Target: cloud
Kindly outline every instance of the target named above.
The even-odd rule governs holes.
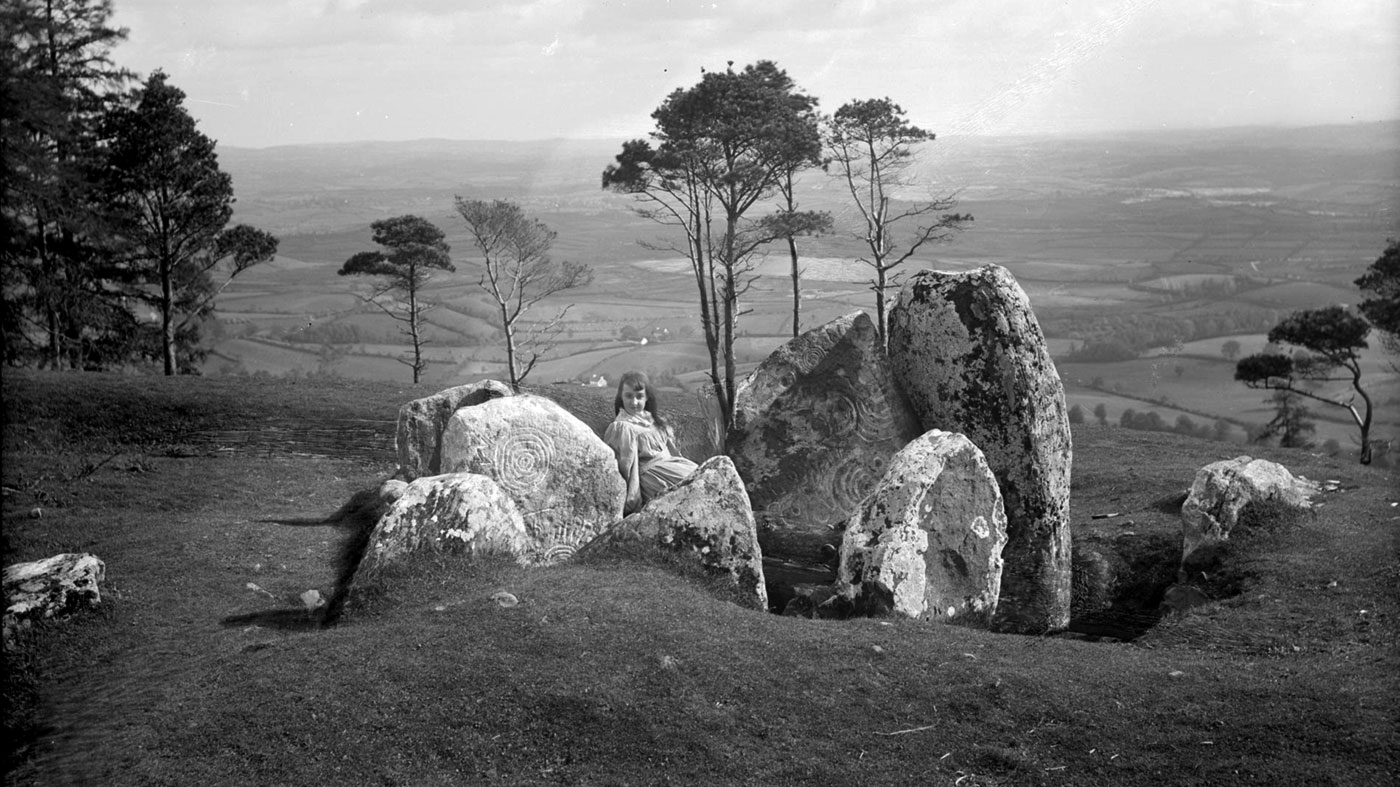
[[[131,27],[131,39],[114,52],[119,62],[145,72],[162,65],[192,98],[240,107],[201,105],[210,130],[247,144],[327,138],[540,136],[637,125],[621,135],[638,136],[649,131],[649,114],[670,91],[697,82],[701,70],[773,59],[830,112],[849,99],[889,95],[905,107],[914,121],[941,133],[1101,128],[1278,118],[1400,114],[1400,62],[1395,57],[1400,10],[1393,0],[1350,0],[1344,3],[1280,0],[1097,0],[1049,3],[1029,0],[670,0],[119,0],[115,22]]]

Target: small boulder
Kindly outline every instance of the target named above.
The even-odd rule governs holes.
[[[589,426],[548,398],[528,394],[494,399],[457,411],[449,421],[442,440],[442,467],[445,472],[477,473],[492,478],[515,503],[521,513],[532,545],[528,559],[534,563],[550,563],[565,559],[579,547],[621,519],[626,490],[614,453]]]
[[[1318,492],[1318,485],[1302,477],[1294,477],[1284,466],[1266,460],[1240,456],[1206,465],[1198,470],[1181,510],[1182,524],[1182,554],[1183,568],[1189,564],[1191,556],[1202,548],[1228,539],[1246,505],[1269,503],[1300,511],[1310,509],[1312,496]]]
[[[95,607],[101,602],[99,584],[105,577],[105,564],[90,553],[63,553],[37,561],[13,564],[4,568],[3,581],[6,606],[3,622],[3,639],[6,650],[13,647],[18,633],[36,621],[58,619],[84,609]]]
[[[523,562],[542,554],[541,546],[530,542],[523,519],[514,501],[490,478],[472,473],[453,473],[419,478],[406,486],[380,519],[372,532],[361,570],[372,572],[386,564],[421,549],[471,555],[508,554]]]
[[[764,553],[769,557],[813,562],[823,560],[823,547],[840,543],[839,525],[856,510],[882,474],[891,456],[921,432],[913,412],[896,385],[873,322],[864,312],[855,312],[808,331],[774,351],[736,390],[733,421],[726,438],[726,450],[748,489]]]
[[[658,553],[677,554],[697,562],[708,573],[727,577],[736,589],[741,604],[756,609],[767,609],[767,597],[762,560],[754,518],[743,483],[729,457],[717,456],[705,461],[684,481],[673,490],[651,501],[639,512],[627,517],[591,541],[579,552],[580,556],[615,554],[645,558]]]
[[[1024,291],[1003,267],[988,265],[961,274],[923,270],[908,278],[890,311],[888,336],[891,368],[924,428],[963,433],[984,453],[1004,496],[1008,540],[996,624],[1000,630],[1042,634],[1067,627],[1071,600],[1071,537],[1068,512],[1070,488],[1071,439],[1063,387]]]
[[[849,522],[842,545],[837,588],[855,610],[878,613],[889,612],[915,618],[989,620],[997,606],[1003,566],[1001,554],[1006,541],[1006,519],[997,483],[981,451],[963,435],[932,430],[909,444],[894,456],[885,474],[864,505]]]
[[[441,437],[451,416],[460,408],[474,406],[495,398],[510,397],[513,393],[508,385],[494,380],[487,380],[444,390],[434,395],[409,402],[401,407],[398,414],[396,430],[396,446],[399,464],[398,477],[408,482],[421,476],[431,476],[444,472],[441,468]]]

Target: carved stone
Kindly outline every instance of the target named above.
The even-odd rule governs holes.
[[[858,311],[804,333],[779,348],[739,385],[735,397],[735,413],[725,446],[749,492],[765,556],[818,562],[841,541],[840,529],[881,477],[891,456],[922,430],[895,382],[871,319]]]

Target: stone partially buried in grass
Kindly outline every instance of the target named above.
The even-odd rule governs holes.
[[[583,422],[550,399],[527,394],[490,400],[455,412],[443,434],[442,465],[445,472],[469,472],[491,477],[514,502],[523,517],[530,541],[529,562],[549,563],[561,560],[621,518],[626,489],[613,451]]]
[[[1311,508],[1311,498],[1318,490],[1318,484],[1301,477],[1295,477],[1284,466],[1266,460],[1241,456],[1207,465],[1198,470],[1181,510],[1182,526],[1182,559],[1183,573],[1187,571],[1193,555],[1208,546],[1228,539],[1247,507],[1271,506],[1284,511],[1304,511]]]
[[[885,474],[860,511],[850,520],[842,544],[837,591],[856,611],[987,622],[996,609],[1003,567],[1001,554],[1006,541],[1006,519],[997,483],[981,451],[961,434],[932,431],[915,440],[894,456]]]
[[[101,601],[99,584],[105,576],[105,564],[94,555],[87,553],[63,553],[37,561],[13,564],[4,569],[3,580],[6,608],[3,620],[3,639],[6,650],[12,647],[18,632],[37,621],[58,619],[78,611],[97,606]]]
[[[729,457],[717,456],[705,461],[684,481],[673,490],[651,501],[639,512],[627,517],[587,544],[579,553],[581,557],[593,555],[623,555],[645,559],[659,553],[695,560],[708,574],[726,577],[733,586],[742,605],[761,610],[766,609],[768,601],[755,522],[744,485]]]
[[[542,553],[537,545],[531,543],[522,517],[514,501],[490,478],[472,473],[454,473],[420,478],[407,485],[380,519],[372,532],[361,570],[373,572],[384,565],[423,549],[475,556],[508,554],[523,562]]]

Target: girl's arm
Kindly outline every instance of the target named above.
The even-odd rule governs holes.
[[[604,440],[616,452],[619,471],[626,483],[626,495],[623,513],[630,513],[640,507],[641,497],[639,463],[636,431],[613,422],[605,431]]]

